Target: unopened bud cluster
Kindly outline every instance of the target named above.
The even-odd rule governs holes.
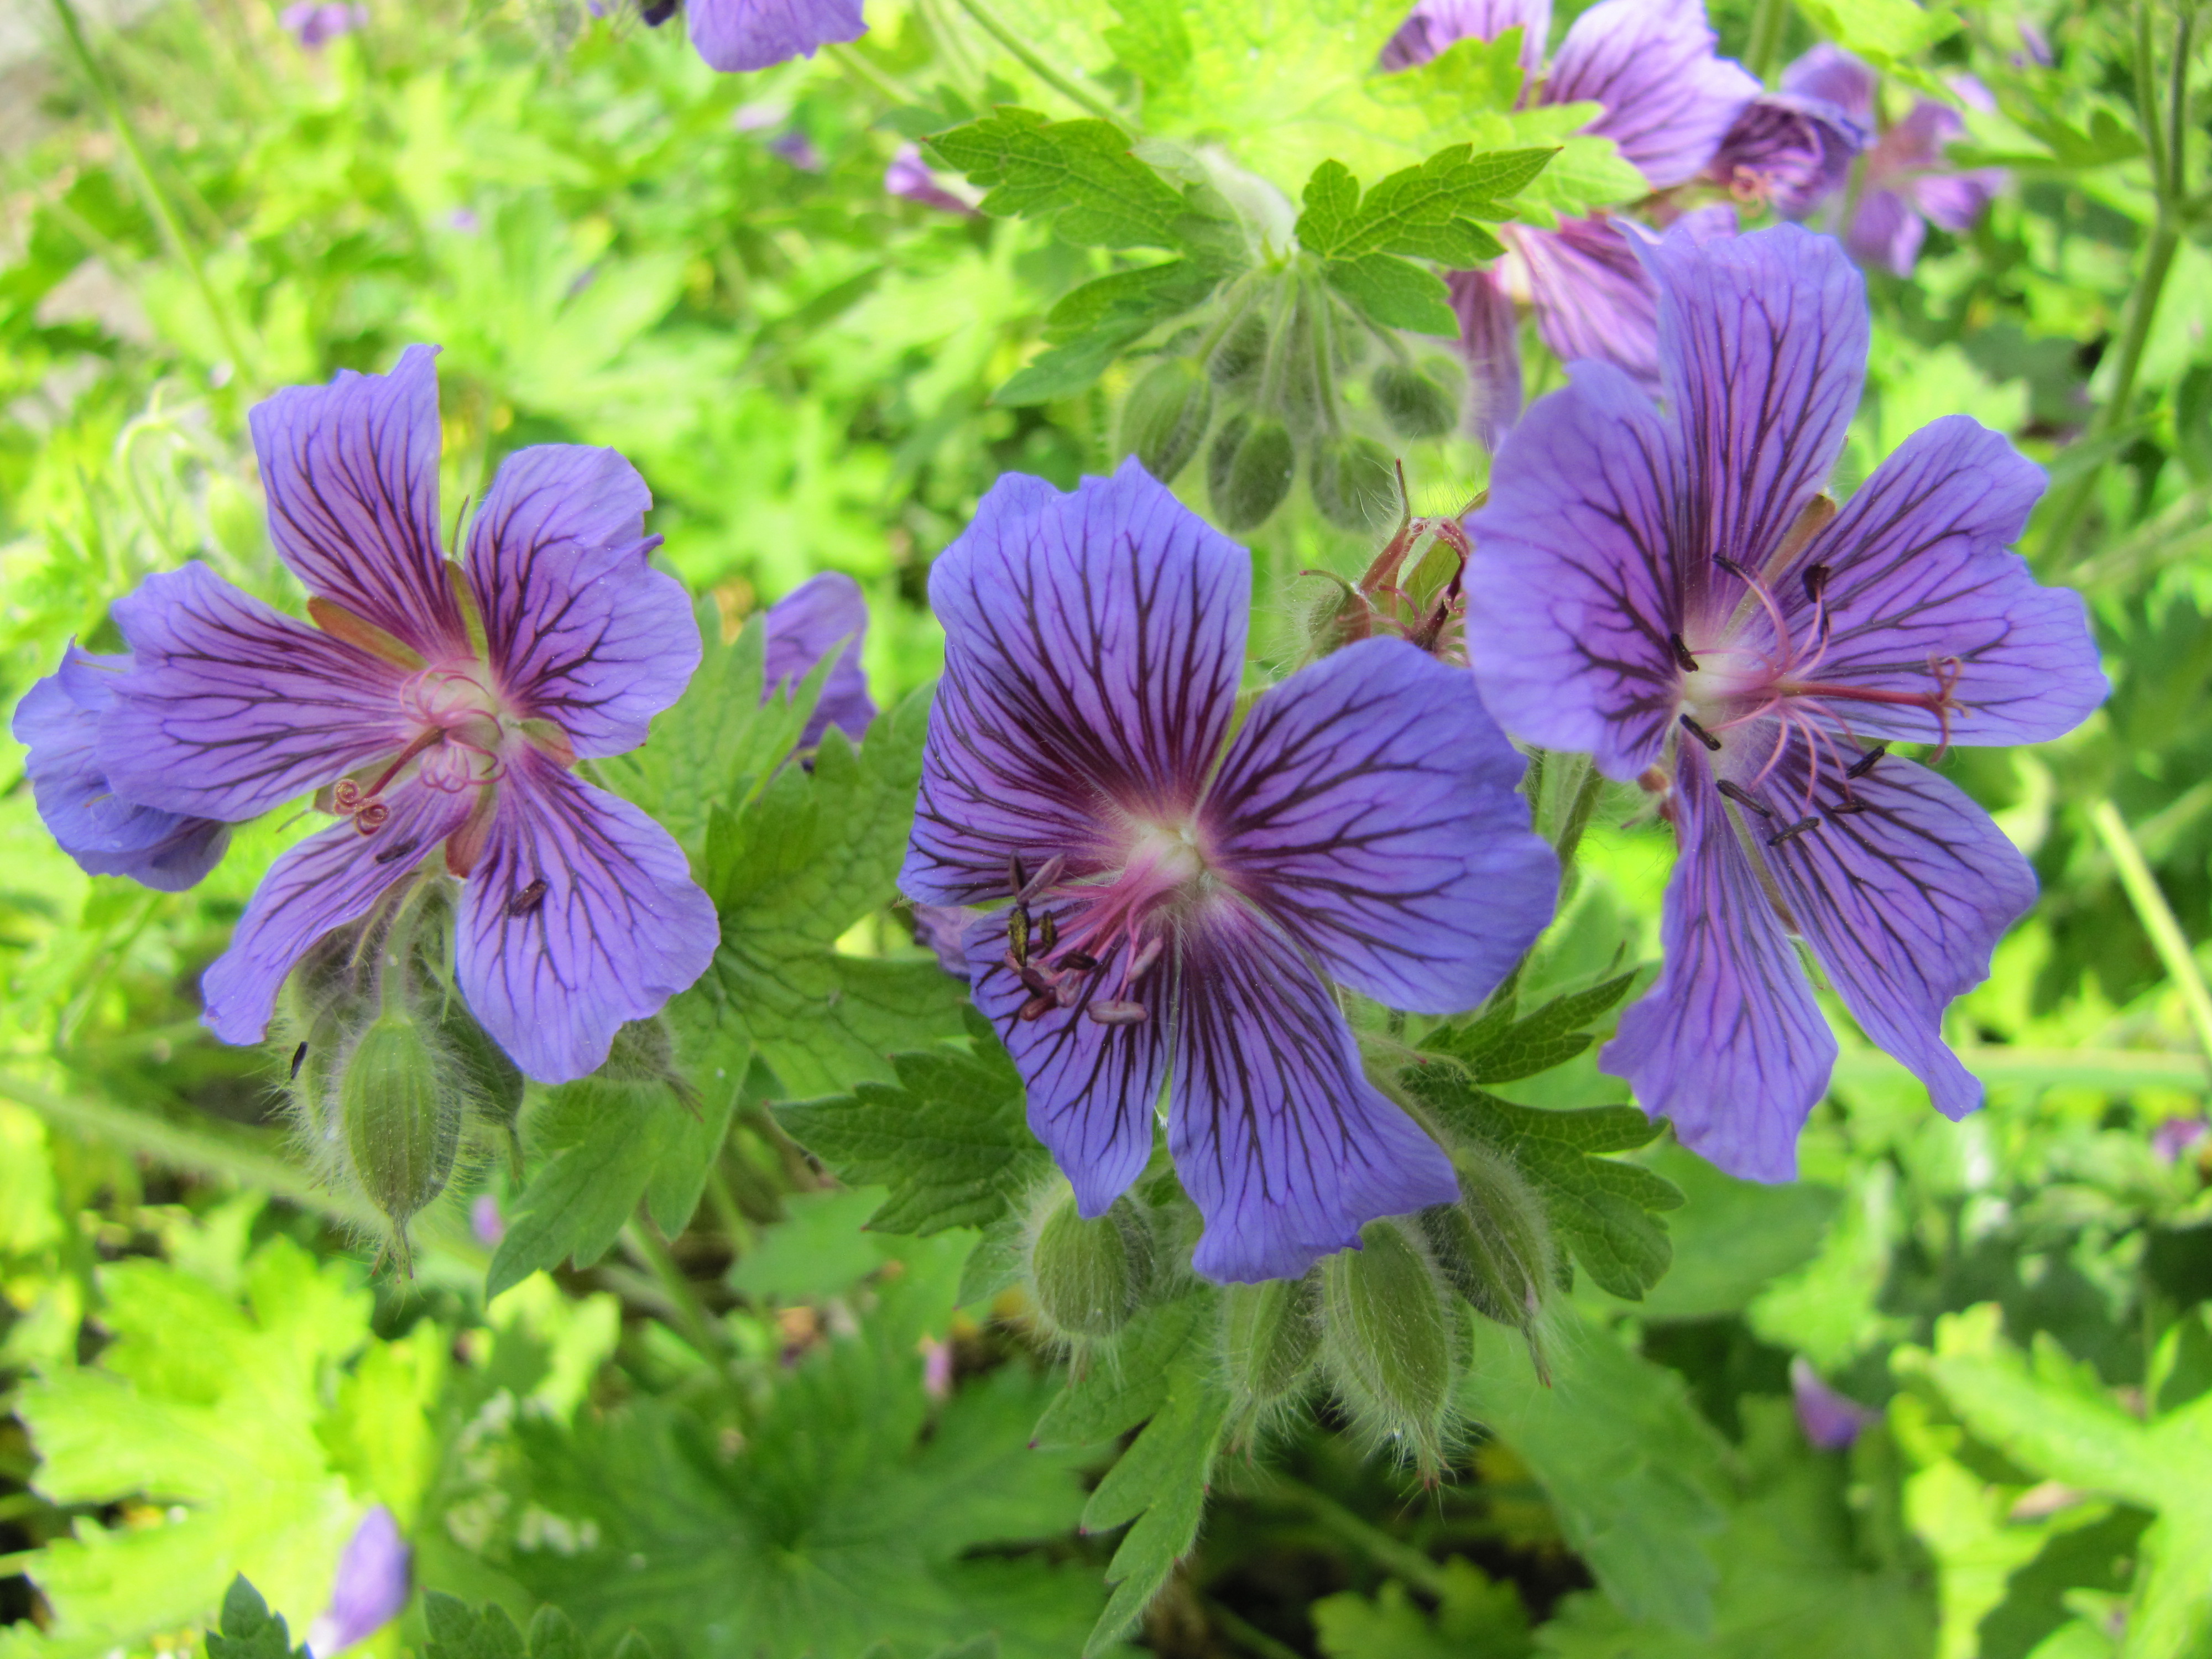
[[[1462,373],[1441,349],[1415,356],[1396,332],[1377,328],[1328,286],[1312,261],[1295,252],[1278,265],[1249,274],[1226,289],[1197,323],[1169,339],[1130,388],[1121,411],[1121,443],[1158,480],[1171,483],[1202,453],[1213,517],[1224,530],[1239,534],[1260,526],[1285,501],[1302,474],[1316,509],[1340,526],[1361,531],[1389,519],[1398,501],[1393,465],[1395,441],[1440,437],[1457,423]],[[1340,390],[1357,378],[1364,389],[1356,402]]]
[[[1083,1218],[1073,1192],[1062,1182],[1048,1188],[1033,1207],[1030,1254],[1031,1291],[1041,1323],[1050,1335],[1074,1348],[1109,1341],[1121,1331],[1154,1290],[1157,1248],[1151,1218],[1130,1196],[1120,1197],[1098,1218]]]

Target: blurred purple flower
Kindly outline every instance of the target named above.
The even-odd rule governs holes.
[[[2161,1122],[2154,1133],[2150,1143],[2154,1155],[2161,1164],[2172,1164],[2203,1142],[2212,1127],[2204,1115],[2169,1118]]]
[[[1322,659],[1253,700],[1231,742],[1250,607],[1251,556],[1198,520],[1132,459],[1111,479],[1088,479],[1069,495],[1032,477],[1003,476],[931,573],[930,596],[948,641],[902,890],[918,903],[948,906],[1015,899],[967,930],[973,1000],[999,1030],[1028,1087],[1029,1123],[1073,1182],[1082,1214],[1099,1216],[1146,1166],[1164,1083],[1175,1165],[1206,1223],[1192,1265],[1209,1279],[1248,1281],[1300,1273],[1319,1256],[1354,1244],[1365,1221],[1455,1199],[1457,1182],[1447,1155],[1366,1079],[1330,978],[1399,1007],[1440,1013],[1475,1006],[1553,914],[1557,865],[1514,790],[1524,764],[1483,711],[1470,678],[1397,639],[1364,640]]]
[[[864,599],[853,578],[837,572],[817,574],[769,608],[765,617],[765,693],[793,690],[834,649],[840,653],[823,684],[821,695],[798,746],[803,750],[815,748],[832,725],[858,744],[877,714],[860,659],[869,617]]]
[[[963,905],[949,906],[915,903],[911,907],[916,942],[932,950],[943,970],[966,983],[971,978],[965,943],[966,930],[986,914],[979,908]]]
[[[620,754],[643,740],[650,717],[678,699],[700,658],[697,632],[681,586],[648,568],[643,481],[614,451],[555,445],[518,451],[504,462],[471,527],[465,568],[448,563],[440,545],[436,494],[440,434],[433,349],[414,346],[390,376],[343,373],[329,386],[283,390],[250,412],[277,551],[309,588],[310,628],[240,591],[198,562],[150,578],[113,610],[132,655],[107,683],[89,758],[71,775],[106,780],[111,815],[135,808],[229,823],[252,818],[308,791],[339,822],[281,854],[247,905],[229,949],[203,976],[206,1021],[225,1042],[258,1042],[289,969],[319,937],[365,915],[436,854],[460,878],[455,966],[462,994],[480,1024],[531,1077],[559,1082],[595,1069],[623,1022],[651,1015],[702,973],[719,938],[715,914],[672,837],[637,808],[573,776],[576,759]],[[82,817],[68,789],[39,802],[58,840],[82,846]]]
[[[286,7],[279,15],[279,24],[292,34],[302,47],[311,51],[319,50],[331,40],[366,27],[370,18],[367,6],[335,0],[303,0]]]
[[[1601,0],[1575,20],[1532,98],[1537,105],[1595,101],[1601,111],[1583,131],[1611,138],[1656,193],[1685,183],[1702,173],[1740,114],[1759,91],[1759,82],[1735,63],[1718,57],[1702,0]],[[1502,225],[1508,255],[1492,270],[1456,273],[1450,279],[1473,384],[1471,424],[1477,438],[1493,449],[1518,416],[1522,392],[1514,302],[1531,305],[1540,337],[1564,362],[1590,356],[1616,363],[1654,389],[1656,296],[1620,230],[1607,219],[1565,222],[1555,232]],[[1521,61],[1534,78],[1550,24],[1550,0],[1422,0],[1385,48],[1378,66],[1392,70],[1413,67],[1462,39],[1494,40],[1512,26],[1524,28]]]
[[[360,1643],[399,1615],[410,1596],[410,1553],[390,1510],[380,1504],[368,1510],[339,1557],[328,1607],[312,1622],[305,1643],[314,1659],[325,1659]]]
[[[477,1242],[488,1247],[496,1247],[503,1239],[507,1229],[496,1194],[484,1191],[474,1197],[470,1207],[470,1224],[471,1233]]]
[[[1760,1181],[1791,1178],[1798,1130],[1825,1091],[1837,1048],[1790,939],[1797,935],[1867,1035],[1916,1073],[1948,1116],[1978,1107],[1982,1088],[1941,1041],[1940,1016],[1952,999],[1984,977],[1994,942],[2035,899],[2033,872],[1979,806],[1934,772],[1885,751],[1889,742],[2011,744],[2051,739],[2076,726],[2107,691],[2079,594],[2040,586],[2009,550],[2045,480],[2003,438],[1962,416],[1942,419],[1906,439],[1838,511],[1821,495],[1862,392],[1869,325],[1863,280],[1833,240],[1784,225],[1743,237],[1698,241],[1678,230],[1644,252],[1658,284],[1663,415],[1626,374],[1601,362],[1573,365],[1569,387],[1539,402],[1499,454],[1487,504],[1468,520],[1476,549],[1466,578],[1470,656],[1489,708],[1511,732],[1535,744],[1590,753],[1607,776],[1633,780],[1672,757],[1668,805],[1681,850],[1664,904],[1664,969],[1601,1059],[1691,1146],[1725,1170]]]
[[[1850,1448],[1867,1425],[1881,1415],[1829,1388],[1805,1357],[1793,1358],[1790,1373],[1796,1415],[1807,1441],[1816,1449],[1833,1451]]]
[[[886,171],[884,185],[888,192],[944,211],[971,217],[979,216],[975,196],[965,182],[936,173],[927,166],[917,144],[909,142],[901,145]]]
[[[474,234],[481,230],[481,221],[478,215],[471,209],[465,206],[453,209],[447,215],[446,222],[449,228],[465,234]]]
[[[2054,66],[2055,57],[2048,39],[2041,28],[2030,20],[2021,17],[2016,23],[2021,50],[2012,61],[2020,67],[2028,63],[2045,68]]]
[[[768,68],[800,56],[811,57],[822,45],[851,42],[866,33],[861,0],[688,0],[687,18],[691,42],[711,67],[722,71],[751,71]],[[660,9],[661,16],[647,20],[656,23],[668,15],[673,6]]]
[[[796,128],[789,128],[769,139],[765,148],[800,171],[821,172],[826,164],[820,152],[806,134]]]
[[[1748,207],[1771,206],[1783,218],[1802,220],[1846,186],[1853,162],[1870,141],[1870,131],[1837,105],[1785,89],[1756,98],[1738,118],[1713,158],[1709,176]]]
[[[954,1388],[957,1357],[951,1341],[925,1338],[924,1342],[923,1389],[928,1398],[941,1402],[950,1398]]]

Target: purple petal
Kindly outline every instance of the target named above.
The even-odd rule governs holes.
[[[279,14],[279,25],[293,34],[303,48],[316,51],[332,40],[365,27],[368,21],[368,9],[363,5],[343,3],[342,0],[299,0],[299,3],[289,5]]]
[[[1255,701],[1201,811],[1215,872],[1316,957],[1332,976],[1394,1007],[1437,1014],[1474,1007],[1504,977],[1552,916],[1559,878],[1550,847],[1529,830],[1528,803],[1516,792],[1526,764],[1484,710],[1472,678],[1399,639],[1370,639],[1331,653]]]
[[[793,689],[830,651],[842,647],[823,685],[820,697],[799,743],[800,749],[812,749],[832,725],[858,743],[878,711],[870,696],[860,657],[869,617],[859,585],[845,574],[830,572],[817,574],[769,608],[765,619],[765,678],[767,690]]]
[[[884,185],[887,192],[940,210],[968,217],[981,217],[969,188],[964,182],[937,173],[927,166],[916,143],[902,143],[886,170]]]
[[[467,795],[434,789],[411,778],[381,796],[391,815],[372,836],[363,836],[352,820],[343,821],[292,846],[274,862],[252,896],[226,951],[202,975],[203,1020],[224,1042],[258,1042],[264,1034],[278,992],[294,964],[323,934],[366,915],[386,891],[410,875],[428,855],[465,821],[471,803]]]
[[[1759,570],[1834,467],[1863,389],[1869,321],[1863,280],[1835,241],[1784,224],[1746,236],[1698,239],[1679,227],[1642,252],[1660,288],[1660,352],[1679,468],[1673,539],[1681,556],[1686,598],[1694,604],[1712,576],[1711,557],[1726,556],[1749,570]]]
[[[1905,439],[1776,582],[1795,628],[1812,626],[1801,571],[1826,565],[1832,641],[1816,672],[1821,683],[1922,696],[1934,689],[1934,662],[1955,657],[1962,665],[1956,694],[1966,708],[1951,719],[1950,737],[1969,744],[2047,741],[2075,728],[2109,691],[2079,593],[2037,585],[2026,562],[2007,546],[2021,534],[2045,482],[2044,473],[2002,437],[1964,415],[1943,417]],[[1936,743],[1946,735],[1935,716],[1922,707],[1839,700],[1831,710],[1866,736]]]
[[[1612,138],[1656,191],[1686,183],[1703,171],[1742,108],[1761,90],[1758,81],[1734,62],[1716,56],[1717,38],[1706,21],[1703,0],[1601,0],[1575,20],[1562,43],[1540,98],[1546,104],[1596,101],[1604,110],[1584,131]]]
[[[1913,179],[1905,189],[1924,217],[1944,229],[1959,234],[1971,230],[1979,220],[1990,201],[2005,187],[2009,175],[2002,169],[1987,168],[1954,173],[1931,173]]]
[[[1747,202],[1771,204],[1777,214],[1793,220],[1804,219],[1844,189],[1856,156],[1866,147],[1869,135],[1838,106],[1821,100],[1788,94],[1771,94],[1755,100],[1737,118],[1713,159],[1711,172],[1715,180]]]
[[[1945,779],[1905,759],[1887,756],[1850,787],[1863,811],[1845,814],[1820,811],[1835,798],[1835,775],[1828,769],[1811,810],[1822,817],[1820,827],[1763,852],[1764,864],[1830,982],[1871,1040],[1905,1064],[1927,1085],[1936,1108],[1955,1119],[1980,1105],[1983,1088],[1942,1042],[1942,1012],[1953,999],[1986,978],[1995,943],[2034,902],[2038,886],[2027,862],[1980,807]],[[1766,784],[1768,796],[1791,805],[1809,798],[1806,744],[1794,740]]]
[[[1488,502],[1467,520],[1474,544],[1466,581],[1468,653],[1486,706],[1509,732],[1545,747],[1591,753],[1607,775],[1628,780],[1657,761],[1674,726],[1679,678],[1667,636],[1681,627],[1674,596],[1667,435],[1653,405],[1618,368],[1589,361],[1571,367],[1570,386],[1537,401],[1505,442],[1494,467]]]
[[[137,805],[114,795],[95,752],[100,716],[112,703],[113,681],[131,665],[127,656],[93,656],[70,643],[58,673],[38,682],[18,704],[12,734],[28,749],[25,768],[40,816],[61,847],[89,874],[125,876],[161,891],[181,891],[197,884],[219,861],[228,843],[228,826],[222,822]]]
[[[1518,342],[1519,323],[1514,302],[1490,271],[1451,272],[1447,279],[1461,328],[1462,347],[1468,368],[1469,398],[1467,428],[1486,448],[1494,452],[1521,415],[1522,381]]]
[[[1026,1085],[1028,1126],[1049,1152],[1074,1188],[1080,1213],[1089,1218],[1100,1215],[1141,1173],[1152,1149],[1154,1110],[1167,1070],[1167,1036],[1158,1017],[1135,1024],[1103,1025],[1086,1017],[1088,1005],[1118,978],[1119,952],[1104,959],[1100,971],[1083,976],[1074,1005],[1025,1023],[1017,1014],[1032,994],[1006,962],[1007,913],[1000,912],[975,922],[964,936],[973,1001],[998,1030]],[[1039,922],[1049,907],[1038,908]]]
[[[268,498],[271,534],[278,553],[312,592],[388,633],[434,664],[466,653],[466,633],[444,568],[438,525],[438,471],[441,445],[434,346],[408,347],[389,376],[342,371],[327,386],[286,387],[250,410],[249,422]]]
[[[2203,1142],[2212,1133],[2212,1123],[2203,1115],[2166,1118],[2151,1134],[2150,1147],[2154,1157],[2163,1164],[2171,1165]]]
[[[1948,106],[1923,98],[1878,140],[1869,157],[1868,171],[1870,182],[1885,185],[1942,162],[1948,145],[1966,132],[1963,118]]]
[[[939,906],[918,902],[910,906],[916,943],[932,951],[943,970],[967,984],[971,979],[971,969],[967,957],[966,935],[969,928],[982,917],[985,912],[970,906]]]
[[[1879,1415],[1827,1387],[1808,1360],[1799,1355],[1791,1361],[1790,1376],[1795,1407],[1802,1431],[1809,1444],[1822,1450],[1841,1450],[1851,1446],[1868,1423]]]
[[[1220,898],[1186,928],[1176,959],[1170,1142],[1178,1175],[1206,1224],[1192,1260],[1194,1271],[1215,1281],[1247,1282],[1300,1275],[1320,1256],[1354,1245],[1365,1222],[1456,1200],[1458,1186],[1449,1159],[1410,1118],[1366,1081],[1352,1034],[1313,962],[1237,900]]]
[[[613,449],[544,445],[516,452],[503,462],[470,530],[467,577],[486,630],[490,660],[517,711],[557,722],[580,757],[598,757],[625,752],[644,741],[652,716],[677,702],[702,659],[699,633],[682,585],[650,567],[642,519],[652,496],[635,469]]]
[[[1040,479],[1009,473],[986,495],[971,526],[934,562],[929,595],[946,635],[946,666],[932,712],[916,822],[899,884],[909,899],[945,905],[1006,896],[1010,856],[1066,855],[1071,878],[1121,866],[1133,816],[1158,820],[1189,815],[1224,738],[1243,665],[1251,583],[1249,555],[1193,514],[1131,458],[1111,479],[1091,478],[1066,495]]]
[[[1843,240],[1852,258],[1866,264],[1878,266],[1902,277],[1911,276],[1925,235],[1925,223],[1909,198],[1894,190],[1868,189],[1860,197]]]
[[[1542,66],[1551,25],[1552,0],[1420,0],[1382,49],[1376,67],[1385,72],[1397,72],[1428,61],[1460,40],[1494,41],[1515,26],[1523,30],[1519,56],[1523,70],[1534,76]]]
[[[1875,117],[1876,76],[1868,66],[1837,46],[1821,42],[1784,70],[1780,85],[1784,93],[1820,100],[1837,107],[1864,130],[1872,128]]]
[[[1680,1140],[1729,1174],[1770,1182],[1794,1178],[1797,1133],[1825,1092],[1838,1048],[1784,928],[1768,901],[1717,793],[1702,748],[1681,747],[1672,799],[1681,852],[1667,890],[1662,916],[1663,967],[1650,992],[1625,1013],[1618,1034],[1600,1055],[1603,1069],[1629,1079],[1647,1112],[1672,1119]]]
[[[861,0],[690,0],[687,14],[691,42],[711,67],[722,71],[754,71],[802,56],[811,57],[823,44],[851,42],[866,33]]]
[[[181,813],[240,823],[400,749],[411,735],[399,705],[404,669],[275,611],[196,562],[149,579],[112,609],[135,661],[112,684],[113,702],[101,720],[97,757],[116,793],[131,801]]]
[[[1611,362],[1628,372],[1647,392],[1656,392],[1660,380],[1657,341],[1657,289],[1627,239],[1609,222],[1593,219],[1563,222],[1555,232],[1507,227],[1507,240],[1524,262],[1539,334],[1555,355],[1566,364],[1590,359]]]
[[[651,1017],[704,973],[720,939],[714,906],[691,876],[684,853],[666,831],[629,802],[580,782],[528,748],[517,747],[502,779],[485,849],[465,884],[458,928],[457,969],[463,996],[479,1023],[529,1077],[555,1084],[587,1074],[604,1062],[620,1025]]]
[[[410,1595],[410,1553],[390,1510],[379,1504],[365,1516],[340,1557],[329,1605],[310,1626],[306,1643],[315,1659],[325,1659],[361,1642],[399,1615]]]

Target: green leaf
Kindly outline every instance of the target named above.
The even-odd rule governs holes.
[[[242,1573],[234,1578],[222,1602],[221,1629],[207,1635],[208,1659],[308,1659],[304,1644],[295,1649],[290,1643],[288,1626],[283,1616],[271,1613],[262,1596]]]
[[[1092,385],[1127,346],[1162,322],[1203,303],[1218,287],[1224,268],[1216,261],[1193,258],[1110,274],[1075,289],[1058,301],[1048,315],[1045,337],[1051,346],[993,394],[993,402],[1011,407],[1038,404],[1075,395]]]
[[[866,1223],[877,1231],[926,1236],[955,1226],[986,1227],[1007,1215],[1014,1200],[1050,1169],[1050,1158],[1027,1127],[1023,1081],[988,1025],[971,1018],[972,1057],[946,1050],[892,1055],[897,1085],[863,1083],[849,1096],[785,1107],[777,1114],[787,1130],[849,1185],[888,1185],[890,1194]]]
[[[473,1613],[464,1601],[452,1595],[433,1591],[424,1598],[423,1611],[429,1638],[425,1648],[425,1659],[526,1659],[527,1652],[522,1633],[505,1610],[493,1602]]]
[[[1182,244],[1176,225],[1184,211],[1183,198],[1150,167],[1130,154],[1130,137],[1109,122],[1092,118],[1054,123],[1034,111],[1003,106],[988,117],[933,136],[928,144],[936,159],[988,191],[980,205],[989,215],[1036,217],[1048,222],[1061,240],[1079,246],[1176,247]]]
[[[1799,0],[1800,9],[1816,33],[1881,70],[1907,64],[1960,29],[1961,23],[1944,0]]]
[[[1443,1588],[1432,1615],[1424,1611],[1397,1582],[1386,1583],[1374,1599],[1348,1591],[1315,1601],[1310,1610],[1321,1651],[1329,1659],[1523,1659],[1534,1651],[1526,1610],[1513,1583],[1493,1582],[1481,1569],[1462,1557],[1451,1556],[1442,1564]]]
[[[1660,1126],[1633,1107],[1604,1107],[1565,1112],[1518,1106],[1471,1087],[1449,1066],[1436,1064],[1401,1072],[1401,1083],[1454,1132],[1489,1146],[1509,1158],[1536,1190],[1558,1234],[1594,1281],[1614,1295],[1638,1300],[1666,1273],[1673,1255],[1666,1225],[1651,1212],[1678,1208],[1683,1200],[1677,1188],[1644,1168],[1601,1155],[1645,1146],[1660,1133]]]
[[[1379,325],[1437,336],[1455,337],[1459,327],[1444,282],[1436,275],[1394,255],[1371,252],[1358,259],[1330,261],[1323,269],[1328,282]]]
[[[1510,217],[1499,198],[1518,193],[1540,173],[1557,151],[1544,148],[1477,155],[1467,143],[1442,149],[1421,164],[1386,176],[1359,198],[1357,180],[1340,162],[1326,162],[1310,179],[1296,233],[1302,246],[1323,258],[1354,259],[1373,252],[1395,252],[1432,258],[1462,268],[1502,253],[1504,248],[1474,221]]]
[[[1634,972],[1613,977],[1587,990],[1557,997],[1527,1016],[1518,1015],[1516,999],[1504,994],[1474,1022],[1443,1027],[1423,1040],[1423,1048],[1458,1060],[1473,1081],[1484,1085],[1515,1080],[1549,1070],[1583,1052],[1595,1038],[1582,1029],[1611,1011],[1628,994],[1638,976]]]
[[[1652,1320],[1707,1318],[1740,1313],[1771,1286],[1816,1256],[1838,1212],[1842,1196],[1835,1188],[1813,1182],[1772,1185],[1738,1180],[1679,1146],[1667,1146],[1650,1159],[1651,1170],[1680,1191],[1684,1206],[1671,1220],[1672,1265],[1664,1280],[1641,1299],[1639,1316]]]

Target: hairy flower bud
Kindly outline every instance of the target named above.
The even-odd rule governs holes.
[[[1311,1277],[1226,1285],[1223,1292],[1221,1339],[1224,1362],[1231,1388],[1248,1404],[1264,1407],[1291,1395],[1309,1374],[1321,1344],[1318,1294]]]
[[[1384,1219],[1363,1228],[1361,1249],[1340,1251],[1322,1262],[1322,1299],[1328,1364],[1346,1404],[1364,1428],[1385,1443],[1406,1448],[1425,1474],[1439,1468],[1456,1368],[1452,1321],[1428,1261],[1401,1225]]]
[[[1523,1333],[1540,1376],[1548,1382],[1548,1367],[1539,1343],[1545,1297],[1557,1281],[1558,1250],[1540,1200],[1510,1160],[1484,1148],[1464,1148],[1454,1158],[1463,1195],[1460,1203],[1424,1210],[1418,1219],[1444,1282],[1485,1316]]]
[[[1189,357],[1173,357],[1158,363],[1133,386],[1124,404],[1120,427],[1122,447],[1134,454],[1148,472],[1162,483],[1171,483],[1197,452],[1212,415],[1212,388],[1205,369]]]
[[[1226,426],[1215,441],[1209,459],[1209,483],[1216,515],[1222,528],[1234,534],[1255,528],[1273,514],[1289,493],[1295,472],[1296,450],[1289,431],[1282,422],[1267,416],[1254,421],[1241,416]]]
[[[1119,1332],[1139,1307],[1152,1279],[1152,1244],[1142,1218],[1127,1199],[1118,1200],[1103,1217],[1082,1218],[1071,1193],[1053,1208],[1037,1235],[1030,1259],[1034,1291],[1039,1309],[1054,1332],[1071,1338],[1105,1339]]]
[[[1364,531],[1388,519],[1398,502],[1391,453],[1381,442],[1362,434],[1325,440],[1316,447],[1310,468],[1310,483],[1316,505],[1326,518],[1343,528]]]
[[[394,1224],[404,1260],[404,1229],[407,1220],[443,1191],[455,1162],[465,1106],[452,1061],[427,1026],[403,1007],[388,1007],[365,1030],[345,1058],[337,1094],[349,1161],[366,1193]]]
[[[1216,383],[1230,388],[1239,387],[1256,376],[1266,359],[1269,337],[1266,322],[1256,307],[1248,311],[1233,324],[1213,349],[1207,362],[1208,374]]]
[[[1418,439],[1440,436],[1450,430],[1457,416],[1455,400],[1445,387],[1420,370],[1401,362],[1389,362],[1376,368],[1370,383],[1377,406],[1393,430],[1407,438]]]

